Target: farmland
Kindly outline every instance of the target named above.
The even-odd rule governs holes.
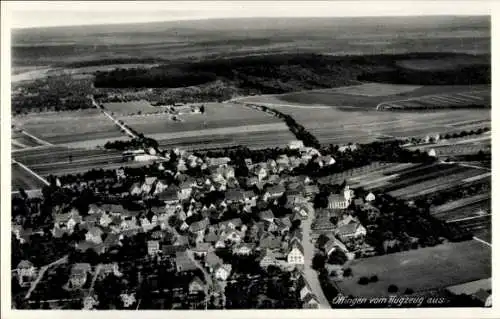
[[[491,249],[483,244],[476,241],[468,241],[457,243],[447,243],[436,246],[387,255],[361,259],[353,261],[350,266],[354,277],[345,279],[337,283],[343,295],[368,297],[388,296],[388,286],[394,283],[399,289],[399,293],[403,293],[405,289],[410,288],[416,292],[437,289],[462,283],[491,277]],[[379,278],[378,282],[361,285],[356,282],[363,276],[369,277],[375,275]]]
[[[45,185],[42,181],[19,165],[14,162],[11,166],[12,182],[11,187],[13,191],[17,191],[20,187],[26,190],[33,189],[40,189]]]
[[[441,94],[427,95],[419,97],[399,100],[395,100],[387,102],[383,102],[377,105],[377,110],[395,110],[418,109],[450,108],[455,108],[480,107],[487,108],[491,107],[490,90],[481,90],[477,91],[470,91],[461,93]]]
[[[42,141],[35,138],[24,132],[16,130],[12,132],[11,141],[13,149],[22,149],[39,146],[47,144]]]
[[[159,141],[160,145],[170,147],[175,147],[179,146],[187,148],[211,148],[240,145],[251,147],[281,146],[294,139],[294,137],[283,122],[267,114],[240,105],[227,103],[206,103],[205,108],[205,113],[189,113],[176,116],[178,120],[173,120],[171,114],[159,114],[152,116],[138,116],[123,118],[130,127],[146,135]]]
[[[76,142],[83,142],[101,139],[109,139],[113,140],[124,136],[116,126],[97,109],[84,110],[71,112],[51,112],[36,114],[32,114],[25,116],[20,116],[13,118],[13,122],[18,128],[22,129],[39,138],[53,144],[70,144]]]
[[[138,100],[140,101],[122,102],[111,102],[103,103],[103,106],[108,110],[116,115],[121,115],[138,114],[136,113],[143,114],[151,113],[161,111],[160,109],[153,106],[148,102],[144,100]]]

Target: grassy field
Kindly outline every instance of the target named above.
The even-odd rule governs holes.
[[[403,293],[405,289],[410,288],[416,292],[441,288],[480,279],[491,277],[491,248],[476,241],[469,241],[457,243],[448,243],[433,247],[356,260],[350,265],[353,274],[353,278],[345,279],[337,284],[343,294],[348,295],[367,297],[388,296],[388,285],[395,284],[399,289],[399,293]],[[357,283],[360,277],[365,276],[369,277],[376,274],[379,280],[375,283],[370,283],[364,286]]]
[[[38,189],[42,188],[45,184],[40,180],[32,174],[17,164],[11,164],[11,185],[12,191],[16,191],[20,188],[27,190],[34,189]]]
[[[103,106],[108,110],[118,116],[121,115],[137,114],[139,111],[143,114],[152,113],[162,110],[153,106],[148,102],[144,100],[139,101],[125,102],[113,102],[103,103]]]
[[[390,84],[384,84],[367,83],[363,84],[340,88],[319,90],[315,90],[284,94],[276,97],[285,103],[290,103],[306,105],[348,106],[371,109],[384,102],[414,98],[428,95],[443,94],[453,94],[464,93],[472,91],[487,90],[489,86],[483,85],[477,85],[467,86],[463,85],[441,86],[414,86]]]
[[[18,127],[41,139],[54,144],[60,144],[77,142],[82,141],[91,141],[95,139],[116,139],[124,136],[114,124],[97,109],[91,109],[82,111],[68,112],[51,112],[35,114],[13,118],[13,122]]]
[[[13,149],[21,149],[39,146],[43,145],[41,142],[21,132],[17,131],[13,131],[11,136],[11,140]]]

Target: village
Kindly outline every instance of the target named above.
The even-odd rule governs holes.
[[[318,185],[306,175],[295,176],[288,174],[296,167],[314,160],[319,166],[336,165],[332,156],[321,156],[318,151],[299,142],[291,142],[287,148],[300,156],[279,155],[276,160],[254,163],[251,158],[244,159],[249,176],[243,179],[235,173],[231,157],[203,158],[178,150],[171,153],[176,165],[173,171],[164,168],[162,162],[155,164],[161,172],[160,176],[146,176],[140,181],[126,174],[124,169],[117,169],[114,176],[95,181],[86,181],[62,184],[58,177],[54,183],[59,189],[83,192],[88,189],[107,199],[109,203],[90,204],[86,213],[82,213],[75,205],[64,203],[52,207],[50,219],[53,224],[42,229],[25,229],[27,218],[16,217],[12,226],[16,239],[21,245],[30,241],[30,235],[38,233],[43,237],[65,240],[75,252],[80,254],[75,263],[69,264],[67,260],[47,267],[31,260],[22,260],[13,274],[18,280],[21,291],[29,290],[23,298],[27,300],[40,289],[47,276],[46,271],[65,277],[64,289],[73,294],[80,290],[83,308],[92,309],[104,296],[94,293],[104,277],[114,276],[120,283],[121,305],[114,305],[125,309],[140,307],[136,290],[144,284],[158,286],[158,271],[170,271],[175,276],[182,276],[169,283],[182,287],[167,287],[173,294],[172,308],[226,307],[225,287],[241,276],[252,275],[240,272],[253,265],[257,268],[249,271],[258,276],[274,271],[280,274],[288,273],[291,277],[288,292],[293,299],[295,308],[319,308],[324,297],[316,277],[311,269],[315,251],[319,248],[328,256],[337,251],[344,253],[350,260],[361,254],[369,255],[373,249],[363,241],[367,230],[353,214],[353,205],[372,211],[378,210],[370,204],[375,198],[373,192],[358,198],[347,184],[340,192],[327,195],[327,207],[315,210],[314,199],[319,193]],[[185,172],[197,167],[210,174],[195,177]],[[337,265],[331,265],[342,277],[342,261]],[[319,247],[313,248],[319,236],[323,241]],[[131,264],[131,257],[141,261]],[[159,287],[148,287],[152,291],[158,291]],[[188,300],[188,305],[176,301]],[[147,267],[149,271],[137,269]],[[124,254],[127,258],[116,257]],[[135,278],[129,278],[133,272]]]

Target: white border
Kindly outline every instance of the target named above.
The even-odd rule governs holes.
[[[249,310],[239,311],[235,310],[215,311],[139,311],[94,311],[90,312],[82,311],[31,311],[11,310],[10,289],[10,212],[11,168],[10,123],[10,16],[7,12],[11,5],[10,1],[2,1],[1,6],[1,100],[1,154],[2,158],[1,173],[2,190],[1,195],[1,264],[1,318],[63,318],[67,316],[74,318],[86,318],[90,316],[96,318],[155,318],[166,317],[195,318],[200,315],[206,318],[267,318],[271,317],[290,318],[428,318],[496,318],[500,305],[500,300],[495,292],[500,290],[496,280],[493,280],[493,307],[488,309],[448,308],[426,309],[390,309],[384,310],[374,309],[364,310],[360,309],[344,310],[317,310],[313,311],[301,310]],[[498,39],[493,36],[500,31],[500,23],[494,20],[500,12],[500,1],[489,1],[477,0],[469,3],[469,5],[489,3],[491,9],[492,33],[492,61],[498,60]],[[492,120],[496,119],[498,111],[495,106],[499,103],[499,93],[493,84],[492,93]],[[496,187],[497,183],[494,177],[492,199],[493,211],[495,211],[499,203],[497,199],[500,194]],[[500,83],[500,77],[498,68],[493,63],[493,83]],[[90,4],[99,10],[103,10],[103,4],[92,1],[85,4],[76,2],[80,7]],[[358,6],[380,6],[379,1],[361,1]],[[497,218],[493,215],[493,242],[495,242],[495,234],[499,229],[496,222]],[[496,125],[492,125],[493,141],[499,138]],[[492,265],[497,259],[498,255],[493,248],[493,254]],[[497,147],[493,147],[493,158],[497,158],[498,152]],[[459,4],[463,6],[464,1],[447,1],[451,4]],[[388,1],[393,6],[397,6],[398,1]],[[305,1],[296,3],[303,5],[311,5]],[[493,267],[493,278],[496,279],[495,267]],[[494,161],[492,169],[496,170],[497,166]],[[420,1],[415,1],[417,7]],[[431,1],[435,3],[444,1]]]

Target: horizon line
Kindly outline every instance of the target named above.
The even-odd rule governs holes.
[[[127,25],[150,24],[158,23],[198,21],[209,20],[233,20],[256,19],[309,19],[313,18],[318,19],[330,19],[334,18],[338,19],[377,18],[412,18],[435,17],[487,17],[491,18],[491,14],[475,14],[473,13],[469,14],[455,13],[453,14],[441,14],[403,15],[405,14],[397,15],[370,15],[348,16],[291,16],[247,17],[207,17],[205,18],[201,17],[197,18],[191,17],[176,19],[141,21],[119,22],[100,23],[74,24],[50,25],[28,26],[15,27],[11,27],[11,31],[45,29],[53,29],[69,27],[96,26],[110,26]]]

